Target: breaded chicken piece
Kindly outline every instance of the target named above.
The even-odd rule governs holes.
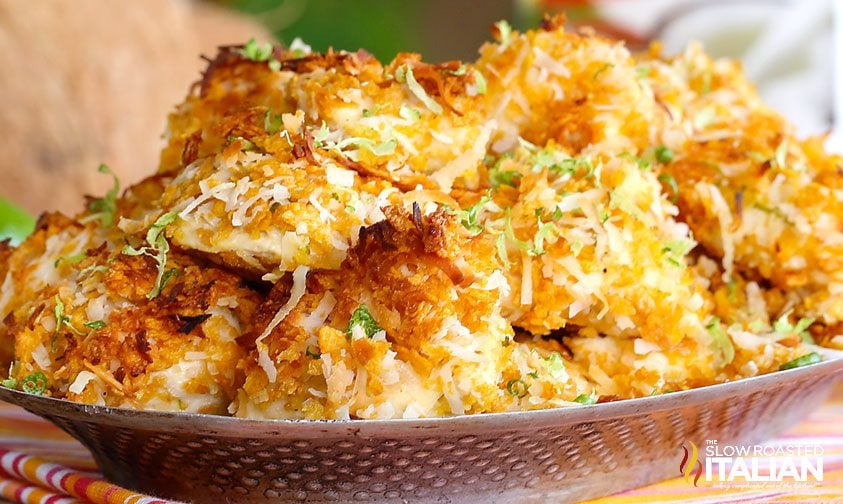
[[[656,113],[651,91],[640,83],[633,58],[622,42],[605,39],[589,32],[573,33],[564,31],[564,16],[545,20],[541,29],[518,33],[502,22],[497,25],[497,42],[482,45],[476,67],[486,77],[488,84],[486,104],[489,116],[498,126],[493,147],[496,152],[501,153],[516,147],[519,136],[541,147],[551,140],[575,155],[590,145],[609,154],[644,152],[648,144],[650,125]]]
[[[79,402],[144,409],[224,413],[240,382],[237,369],[245,353],[238,340],[261,298],[242,283],[242,279],[166,248],[158,237],[145,245],[95,222],[84,224],[58,214],[47,214],[39,220],[37,230],[12,253],[3,282],[0,307],[6,331],[15,338],[15,359],[11,375],[25,391],[37,387],[42,393]]]
[[[701,281],[696,271],[688,267],[687,255],[697,246],[686,225],[675,220],[678,210],[662,192],[657,176],[642,159],[626,155],[605,161],[588,151],[575,158],[552,143],[541,149],[522,141],[522,148],[493,162],[490,168],[491,194],[463,210],[465,226],[493,235],[511,291],[503,305],[503,313],[514,325],[536,334],[562,336],[572,352],[572,360],[594,384],[598,396],[634,397],[714,383],[735,375],[746,376],[769,371],[812,350],[791,335],[775,332],[765,310],[762,326],[725,317],[721,323],[716,312],[717,300],[706,290],[713,285]],[[754,358],[758,336],[771,348],[756,360],[757,367],[743,367]]]
[[[843,349],[843,324],[827,325],[811,317],[800,316],[805,301],[798,290],[785,290],[745,278],[738,272],[733,272],[728,281],[724,281],[722,264],[696,251],[692,260],[692,267],[696,274],[698,283],[704,288],[706,294],[714,304],[714,314],[728,326],[736,325],[744,331],[767,336],[782,345],[793,348],[801,346],[801,343],[815,343],[829,348]]]
[[[14,337],[9,331],[5,323],[0,319],[0,373],[4,370],[8,369],[14,359]],[[0,241],[0,278],[6,278],[10,263],[10,259],[15,249],[11,244],[11,239]],[[5,300],[0,302],[6,303],[9,301]],[[3,295],[1,299],[6,299]]]
[[[477,187],[477,171],[485,154],[494,123],[485,119],[482,95],[485,91],[485,79],[469,66],[454,62],[437,65],[425,64],[415,54],[400,54],[386,69],[368,53],[329,52],[323,55],[276,49],[257,56],[247,48],[226,48],[211,62],[202,80],[169,119],[168,144],[162,154],[160,172],[176,173],[198,158],[208,157],[221,151],[232,135],[253,142],[265,135],[286,135],[290,125],[281,118],[286,114],[304,113],[299,120],[313,146],[331,150],[344,163],[363,173],[375,174],[405,188],[413,188],[419,184],[448,191],[453,186]]]
[[[721,338],[728,338],[732,347],[727,363],[716,367],[712,375],[704,363],[711,351],[706,343],[687,340],[666,352],[650,345],[644,339],[604,338],[577,336],[563,338],[565,343],[572,353],[571,366],[578,366],[586,378],[594,384],[594,394],[601,397],[627,399],[699,387],[773,372],[816,351],[816,347],[801,341],[798,333],[763,329],[745,330],[738,324],[728,326],[713,320],[708,327],[710,331],[719,333]]]
[[[494,238],[511,292],[504,300],[503,313],[513,324],[534,334],[606,339],[605,345],[634,346],[639,352],[630,356],[651,374],[637,383],[649,392],[668,383],[677,387],[690,375],[698,382],[710,382],[733,357],[732,342],[706,328],[712,319],[711,306],[686,264],[685,255],[695,246],[686,226],[672,219],[678,210],[663,196],[655,174],[628,157],[617,157],[605,163],[590,152],[575,158],[551,143],[544,149],[522,142],[522,147],[512,155],[499,158],[490,168],[490,178],[497,183],[488,195],[464,210],[464,224]],[[624,395],[610,387],[597,390],[600,395]],[[576,351],[573,360],[588,367],[590,359],[580,360]],[[659,354],[646,364],[643,354]]]
[[[367,418],[422,417],[528,408],[573,400],[585,383],[568,375],[559,354],[542,353],[514,341],[512,329],[499,312],[507,286],[489,242],[481,237],[470,237],[453,216],[437,209],[425,216],[417,205],[412,214],[394,207],[386,208],[386,220],[361,230],[360,241],[338,272],[309,272],[301,268],[293,273],[291,283],[277,285],[257,327],[261,332],[237,407],[237,416],[284,418]]]
[[[684,256],[694,245],[686,226],[673,220],[677,209],[661,195],[659,182],[651,171],[641,170],[634,161],[621,156],[605,163],[592,154],[574,157],[552,144],[542,148],[526,144],[512,155],[499,158],[491,169],[493,177],[508,179],[475,206],[478,226],[491,234],[498,245],[498,253],[505,264],[512,295],[505,302],[505,312],[515,325],[536,334],[546,334],[571,324],[613,336],[642,336],[655,343],[668,347],[687,337],[695,338],[703,328],[704,299],[695,290],[693,275],[686,271]],[[532,271],[528,277],[521,272]]]
[[[176,175],[147,213],[132,221],[125,219],[120,222],[121,229],[134,234],[147,228],[152,221],[163,213],[174,212],[180,217],[167,228],[167,235],[178,247],[203,253],[210,259],[246,272],[255,277],[272,274],[268,279],[274,279],[300,265],[323,269],[337,269],[354,243],[359,229],[383,219],[381,208],[400,197],[399,191],[383,179],[363,176],[338,164],[321,150],[308,148],[300,129],[293,132],[295,137],[264,136],[253,145],[242,140],[233,141],[218,154],[197,160]]]
[[[676,193],[681,219],[689,224],[696,238],[711,256],[722,260],[725,281],[736,273],[757,281],[769,281],[775,288],[797,293],[802,300],[795,309],[801,316],[814,317],[828,326],[840,322],[843,310],[843,158],[824,153],[821,139],[800,141],[783,118],[761,102],[753,86],[748,83],[736,62],[710,59],[697,45],[691,45],[685,52],[672,59],[660,58],[657,46],[651,53],[640,58],[639,65],[648,69],[647,85],[651,87],[663,113],[654,143],[666,146],[671,152],[659,166],[668,191]]]

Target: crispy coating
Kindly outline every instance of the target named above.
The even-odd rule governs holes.
[[[127,188],[116,201],[115,217],[114,222],[119,224],[120,219],[137,220],[143,220],[153,215],[158,216],[159,202],[166,189],[173,184],[173,177],[165,174],[154,174]],[[85,211],[77,218],[84,219],[91,212]]]
[[[634,160],[615,158],[605,163],[592,154],[574,157],[552,144],[542,149],[531,146],[520,149],[511,157],[504,157],[496,161],[494,171],[511,173],[513,187],[504,183],[493,189],[491,202],[481,210],[481,220],[498,243],[499,254],[509,266],[507,273],[512,292],[505,305],[505,313],[514,324],[536,334],[544,334],[573,325],[571,330],[584,329],[611,336],[642,337],[667,349],[685,338],[704,340],[705,299],[695,289],[693,276],[685,269],[685,256],[694,246],[687,227],[673,219],[677,209],[661,194],[660,186],[653,172],[641,170]]]
[[[263,137],[262,151],[244,150],[242,141],[233,142],[217,155],[195,161],[190,167],[179,173],[167,187],[150,213],[132,223],[123,222],[122,229],[144,228],[161,213],[174,212],[180,217],[166,232],[177,246],[204,253],[208,258],[259,277],[269,273],[284,274],[300,265],[323,269],[337,269],[354,241],[359,228],[384,219],[380,208],[398,197],[398,190],[383,179],[363,176],[337,164],[318,150],[298,154],[305,144],[298,134],[299,144],[284,139]]]
[[[669,146],[674,153],[673,159],[660,168],[677,183],[680,216],[691,228],[696,238],[709,254],[722,260],[725,276],[740,274],[752,279],[770,282],[775,288],[800,293],[798,312],[829,325],[839,322],[843,314],[843,222],[843,158],[823,152],[821,139],[799,140],[784,119],[761,102],[754,88],[746,80],[736,62],[711,59],[694,45],[672,60],[659,57],[657,47],[639,61],[650,70],[647,80],[663,112],[656,142]]]
[[[571,337],[583,351],[573,350],[573,361],[587,368],[586,376],[595,381],[598,395],[625,397],[629,394],[648,395],[653,391],[712,382],[732,358],[730,342],[715,339],[706,327],[713,317],[711,303],[686,265],[686,255],[695,245],[685,225],[675,221],[676,208],[663,196],[654,172],[643,170],[630,157],[617,157],[604,164],[597,155],[585,154],[575,158],[554,144],[541,149],[528,145],[493,163],[492,172],[509,173],[509,182],[493,188],[488,199],[478,201],[478,220],[496,244],[511,291],[504,301],[503,312],[513,325],[534,334]],[[614,346],[628,354],[622,382],[611,382],[620,374],[599,371],[607,367],[595,364],[604,359],[613,360],[603,349]]]
[[[13,252],[3,286],[4,326],[15,338],[15,362],[12,375],[21,384],[36,372],[45,374],[48,395],[87,403],[147,409],[223,413],[239,384],[237,368],[244,351],[238,340],[260,297],[242,285],[241,279],[171,250],[166,266],[175,272],[159,295],[150,300],[148,296],[156,281],[157,266],[151,257],[123,254],[121,240],[94,225],[85,225],[56,213],[42,216],[37,231]]]
[[[160,171],[176,173],[197,159],[219,152],[231,136],[239,136],[253,142],[268,134],[277,135],[277,129],[268,127],[286,114],[303,113],[305,134],[317,145],[330,146],[342,162],[364,173],[377,175],[405,188],[412,188],[419,184],[449,190],[454,185],[477,187],[477,169],[483,158],[494,124],[486,120],[481,103],[480,82],[471,67],[455,62],[434,65],[423,63],[417,54],[400,54],[386,69],[368,53],[329,52],[323,55],[275,50],[277,70],[243,57],[237,49],[224,49],[211,63],[202,81],[170,117],[168,131],[169,142],[162,154]]]
[[[578,386],[585,390],[585,380],[569,377],[560,358],[555,368],[542,355],[550,355],[513,341],[512,329],[500,314],[502,296],[507,287],[488,241],[467,235],[453,217],[439,210],[424,216],[417,206],[414,215],[392,207],[386,209],[386,220],[361,230],[360,240],[339,272],[316,272],[308,276],[306,291],[287,318],[273,327],[266,316],[257,327],[270,332],[258,342],[253,361],[247,365],[247,377],[236,415],[249,417],[366,418],[435,416],[526,408],[575,398]],[[360,325],[349,325],[362,306],[378,325],[376,333],[368,335]],[[269,306],[262,313],[275,314],[290,297],[289,284],[270,296]]]
[[[0,319],[0,369],[8,369],[11,365],[14,359],[14,335],[8,331],[7,324]],[[6,278],[7,273],[10,266],[10,260],[15,248],[11,245],[10,240],[4,240],[0,242],[0,277]]]
[[[481,47],[477,68],[487,77],[488,87],[486,105],[491,117],[497,121],[495,151],[502,152],[516,146],[519,137],[541,146],[552,140],[575,155],[588,146],[616,154],[627,151],[634,154],[643,151],[648,145],[650,126],[655,115],[655,107],[650,90],[639,84],[639,77],[632,56],[622,42],[605,39],[589,32],[573,33],[564,31],[564,18],[555,18],[545,23],[542,29],[521,33],[513,32],[503,39],[499,32],[497,43],[487,43]]]
[[[724,322],[724,325],[757,335],[764,335],[778,344],[805,352],[803,343],[813,342],[825,347],[843,349],[842,326],[838,324],[827,324],[812,317],[803,315],[804,293],[798,290],[785,290],[757,281],[746,278],[736,271],[724,281],[723,267],[721,263],[696,252],[691,261],[692,267],[697,277],[697,283],[704,288],[704,292],[714,305],[714,315]],[[795,330],[799,324],[804,324],[804,328],[798,331]]]

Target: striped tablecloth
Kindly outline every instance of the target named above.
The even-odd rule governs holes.
[[[96,466],[85,448],[54,426],[18,408],[0,402],[0,499],[14,502],[48,504],[104,503],[159,504],[167,501],[137,494],[105,482],[97,472]],[[591,504],[685,503],[812,502],[843,502],[843,384],[840,384],[830,400],[799,425],[773,442],[784,445],[818,445],[823,447],[823,481],[821,485],[794,490],[773,487],[768,489],[718,489],[709,484],[694,486],[681,477],[607,498],[590,501]]]

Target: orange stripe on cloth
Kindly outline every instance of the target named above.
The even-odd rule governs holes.
[[[0,496],[10,501],[26,504],[86,504],[86,502],[61,494],[54,493],[40,487],[15,480],[4,478],[0,478]]]
[[[43,459],[17,452],[0,449],[0,477],[21,482],[26,482],[44,489],[72,496],[94,504],[166,504],[170,501],[150,497],[127,490],[85,473],[78,472],[63,466],[49,462]],[[16,492],[15,500],[19,502],[28,502],[19,495],[20,486]]]

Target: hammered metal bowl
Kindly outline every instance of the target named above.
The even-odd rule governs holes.
[[[805,417],[825,398],[843,369],[843,360],[838,355],[816,365],[698,389],[645,398],[563,409],[417,420],[295,421],[257,421],[205,415],[126,410],[85,405],[1,389],[0,399],[14,403],[58,425],[89,448],[107,478],[123,486],[162,497],[194,502],[440,502],[569,502],[606,495],[679,475],[682,445],[690,440],[700,445],[706,439],[717,439],[723,443],[756,443],[775,436]]]

